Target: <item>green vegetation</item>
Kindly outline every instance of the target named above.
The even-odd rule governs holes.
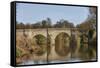
[[[20,49],[16,48],[16,57],[21,57],[22,55],[22,51]]]
[[[95,33],[96,33],[96,8],[95,7],[91,7],[89,8],[90,14],[86,20],[86,21],[84,21],[84,22],[76,26],[78,28],[80,29],[79,31],[80,31],[81,35],[80,38],[82,39],[80,40],[80,49],[79,52],[80,52],[80,58],[84,59],[84,60],[89,60],[93,58],[96,57],[96,48],[97,48],[97,45],[96,45],[96,34]],[[94,35],[95,35],[95,36]],[[86,40],[87,39],[87,40]]]
[[[74,24],[69,22],[69,21],[62,19],[61,20],[56,22],[56,24],[52,25],[52,22],[50,18],[46,18],[48,19],[37,22],[34,24],[29,24],[17,23],[16,26],[17,29],[29,29],[42,28],[74,28]]]
[[[46,45],[46,38],[42,35],[37,35],[35,37],[36,39],[36,43],[39,45]]]
[[[96,36],[95,37],[94,39],[93,37],[95,30],[91,29],[90,31],[89,29],[87,36],[86,34],[82,34],[80,44],[80,50],[81,58],[85,60],[88,60],[94,58],[96,55],[95,56],[96,52],[96,38],[95,40]],[[86,37],[88,40],[86,42]]]
[[[47,47],[46,44],[47,46],[47,41],[45,37],[42,35],[37,35],[32,39],[35,39],[36,44],[35,45],[37,48],[38,46],[36,54],[38,55],[42,55],[47,51]]]

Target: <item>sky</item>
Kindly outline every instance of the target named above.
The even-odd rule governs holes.
[[[50,18],[52,22],[52,24],[55,24],[56,22],[61,20],[62,19],[66,20],[74,24],[75,25],[79,24],[85,21],[87,18],[89,14],[89,11],[87,7],[73,6],[67,6],[55,5],[51,5],[37,4],[22,3],[17,3],[16,16],[17,20],[16,18],[17,22],[21,23],[19,22],[23,22],[24,24],[31,23],[31,24],[34,23],[44,20],[48,18]]]

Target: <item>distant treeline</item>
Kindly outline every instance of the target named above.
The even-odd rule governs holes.
[[[74,25],[74,24],[67,21],[68,20],[63,20],[63,19],[59,21],[56,22],[56,24],[52,24],[51,20],[52,19],[48,18],[45,20],[41,20],[43,21],[32,24],[28,23],[26,24],[22,23],[18,23],[17,21],[16,26],[16,28],[19,29],[30,29],[43,28],[79,28],[84,30],[88,30],[92,28],[96,28],[96,19],[94,19],[90,18],[80,24],[79,24],[75,26]]]
[[[20,23],[17,22],[16,27],[18,29],[25,29],[23,28],[27,29],[40,28],[48,28],[46,27],[51,28],[73,28],[74,26],[74,24],[67,21],[68,20],[63,20],[63,19],[59,21],[56,22],[56,24],[52,24],[52,22],[50,18],[45,19],[47,20],[43,20],[39,22],[37,22],[33,24],[27,23],[28,24]]]

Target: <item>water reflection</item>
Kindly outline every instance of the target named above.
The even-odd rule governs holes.
[[[37,61],[27,60],[29,61],[25,61],[22,63],[18,65],[26,65],[37,64],[46,64],[48,62],[46,61]]]
[[[82,60],[79,58],[72,58],[68,60],[64,60],[60,61],[62,60],[49,61],[50,62],[44,61],[33,61],[31,60],[25,61],[22,63],[18,65],[27,65],[38,64],[42,64],[55,63],[60,63],[73,62],[79,62],[86,61],[86,60]],[[92,59],[89,61],[96,61],[95,57],[94,59]],[[88,60],[87,60],[87,61],[88,61]]]

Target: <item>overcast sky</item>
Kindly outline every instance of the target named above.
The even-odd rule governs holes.
[[[54,24],[58,21],[62,19],[68,20],[69,22],[74,23],[74,25],[80,24],[81,23],[87,19],[89,12],[88,8],[86,7],[72,6],[68,6],[54,5],[50,5],[36,4],[22,3],[17,3],[17,10],[16,8],[17,16],[17,20],[19,23],[22,22],[26,24],[27,23],[35,23],[42,20],[46,19],[48,17],[52,20],[52,24]]]

